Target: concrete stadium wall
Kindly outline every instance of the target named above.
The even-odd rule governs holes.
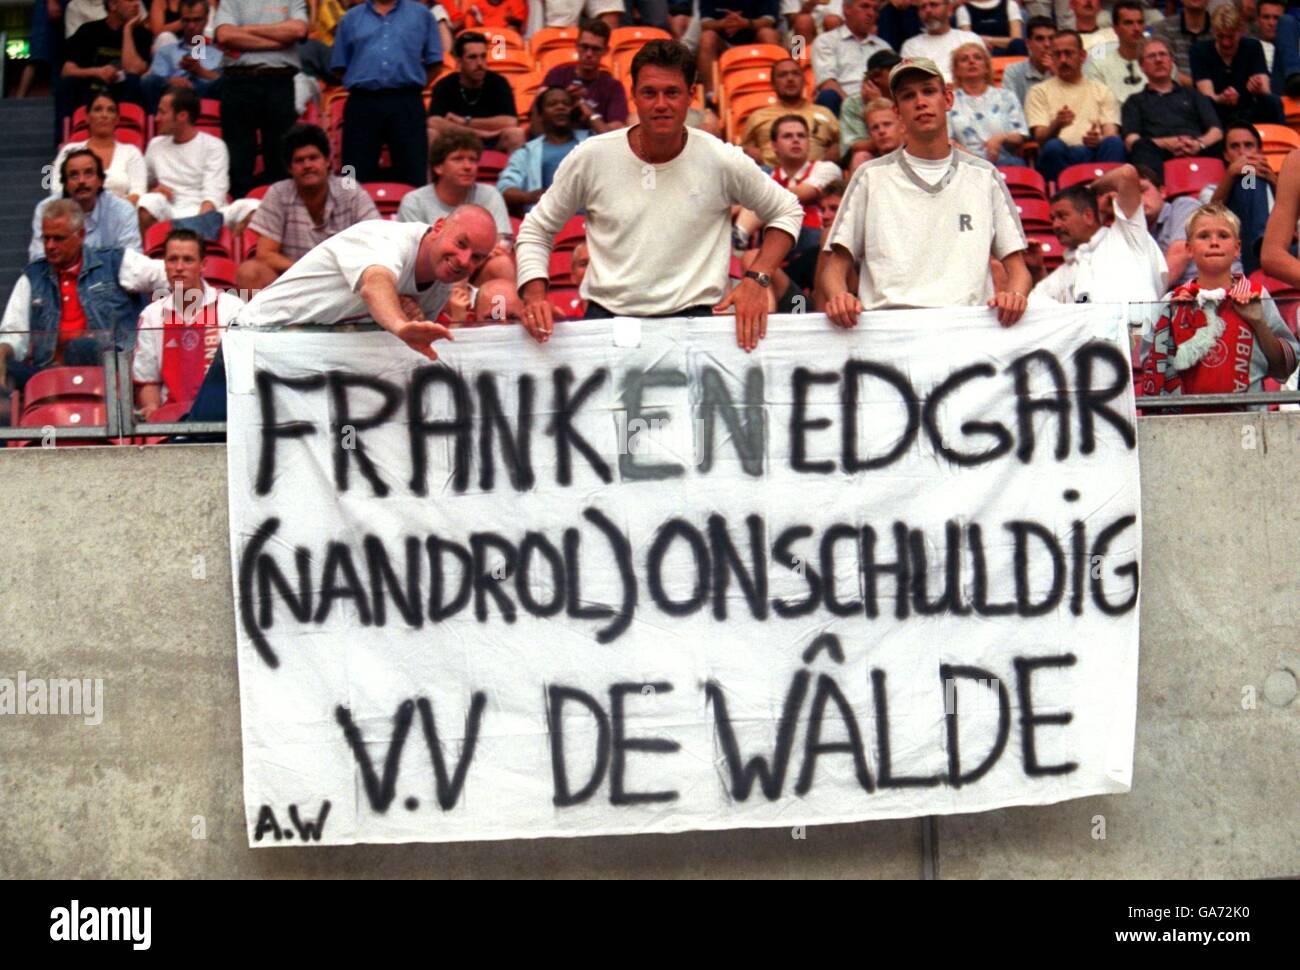
[[[249,850],[246,844],[223,447],[21,449],[0,452],[0,504],[8,527],[0,563],[0,675],[103,677],[106,716],[96,728],[70,717],[0,716],[0,877],[154,878],[159,877],[921,877],[929,860],[940,877],[1268,877],[1300,875],[1300,820],[1296,763],[1300,613],[1300,414],[1142,419],[1140,428],[1145,528],[1140,685],[1134,786],[1132,794],[937,819],[930,851],[924,851],[921,820],[810,827],[802,840],[785,829],[484,843]]]

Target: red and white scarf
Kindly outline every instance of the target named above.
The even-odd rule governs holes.
[[[1260,288],[1238,276],[1229,290],[1204,290],[1194,281],[1176,289],[1171,295],[1169,306],[1156,325],[1148,355],[1142,364],[1138,390],[1141,395],[1242,393],[1249,390],[1252,354],[1256,343],[1253,329],[1237,310],[1237,303],[1260,297]]]

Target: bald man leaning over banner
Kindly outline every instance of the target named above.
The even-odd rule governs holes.
[[[671,40],[653,40],[644,45],[632,60],[633,100],[640,123],[588,138],[563,160],[552,183],[520,227],[516,249],[517,278],[525,308],[524,325],[539,342],[550,338],[555,314],[546,295],[552,239],[575,213],[585,209],[590,264],[579,292],[587,304],[586,318],[700,316],[735,312],[738,346],[751,351],[766,333],[768,286],[798,234],[805,214],[796,196],[767,176],[741,149],[685,125],[695,74],[695,58],[686,46]],[[738,204],[759,215],[768,227],[760,252],[738,287],[727,293],[732,206]]]
[[[275,281],[260,292],[240,311],[234,325],[260,329],[291,324],[332,324],[370,318],[423,356],[436,360],[433,341],[452,338],[447,326],[434,322],[447,301],[452,284],[466,279],[486,261],[497,242],[497,230],[492,214],[478,205],[463,205],[433,225],[372,220],[357,224],[318,244]]]

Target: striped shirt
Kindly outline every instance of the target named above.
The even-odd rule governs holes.
[[[283,180],[272,185],[247,227],[259,235],[279,241],[281,254],[296,261],[318,244],[347,228],[365,220],[382,218],[366,190],[354,183],[349,187],[342,178],[330,175],[328,196],[320,224],[315,224],[292,179]]]

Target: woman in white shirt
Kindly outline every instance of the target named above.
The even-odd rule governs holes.
[[[992,86],[993,70],[989,55],[983,44],[967,43],[953,51],[954,103],[948,116],[950,135],[957,144],[973,154],[994,164],[1024,166],[1025,162],[1012,152],[1028,138],[1028,129],[1021,105],[1012,91]]]
[[[75,149],[88,148],[101,160],[105,171],[105,189],[135,205],[147,187],[147,171],[143,155],[136,146],[115,140],[115,131],[120,117],[117,100],[106,92],[100,92],[93,97],[87,108],[89,135],[87,140],[69,142],[62,147],[53,164],[50,189],[52,196],[61,196],[63,191],[60,173],[62,163],[67,154]]]

